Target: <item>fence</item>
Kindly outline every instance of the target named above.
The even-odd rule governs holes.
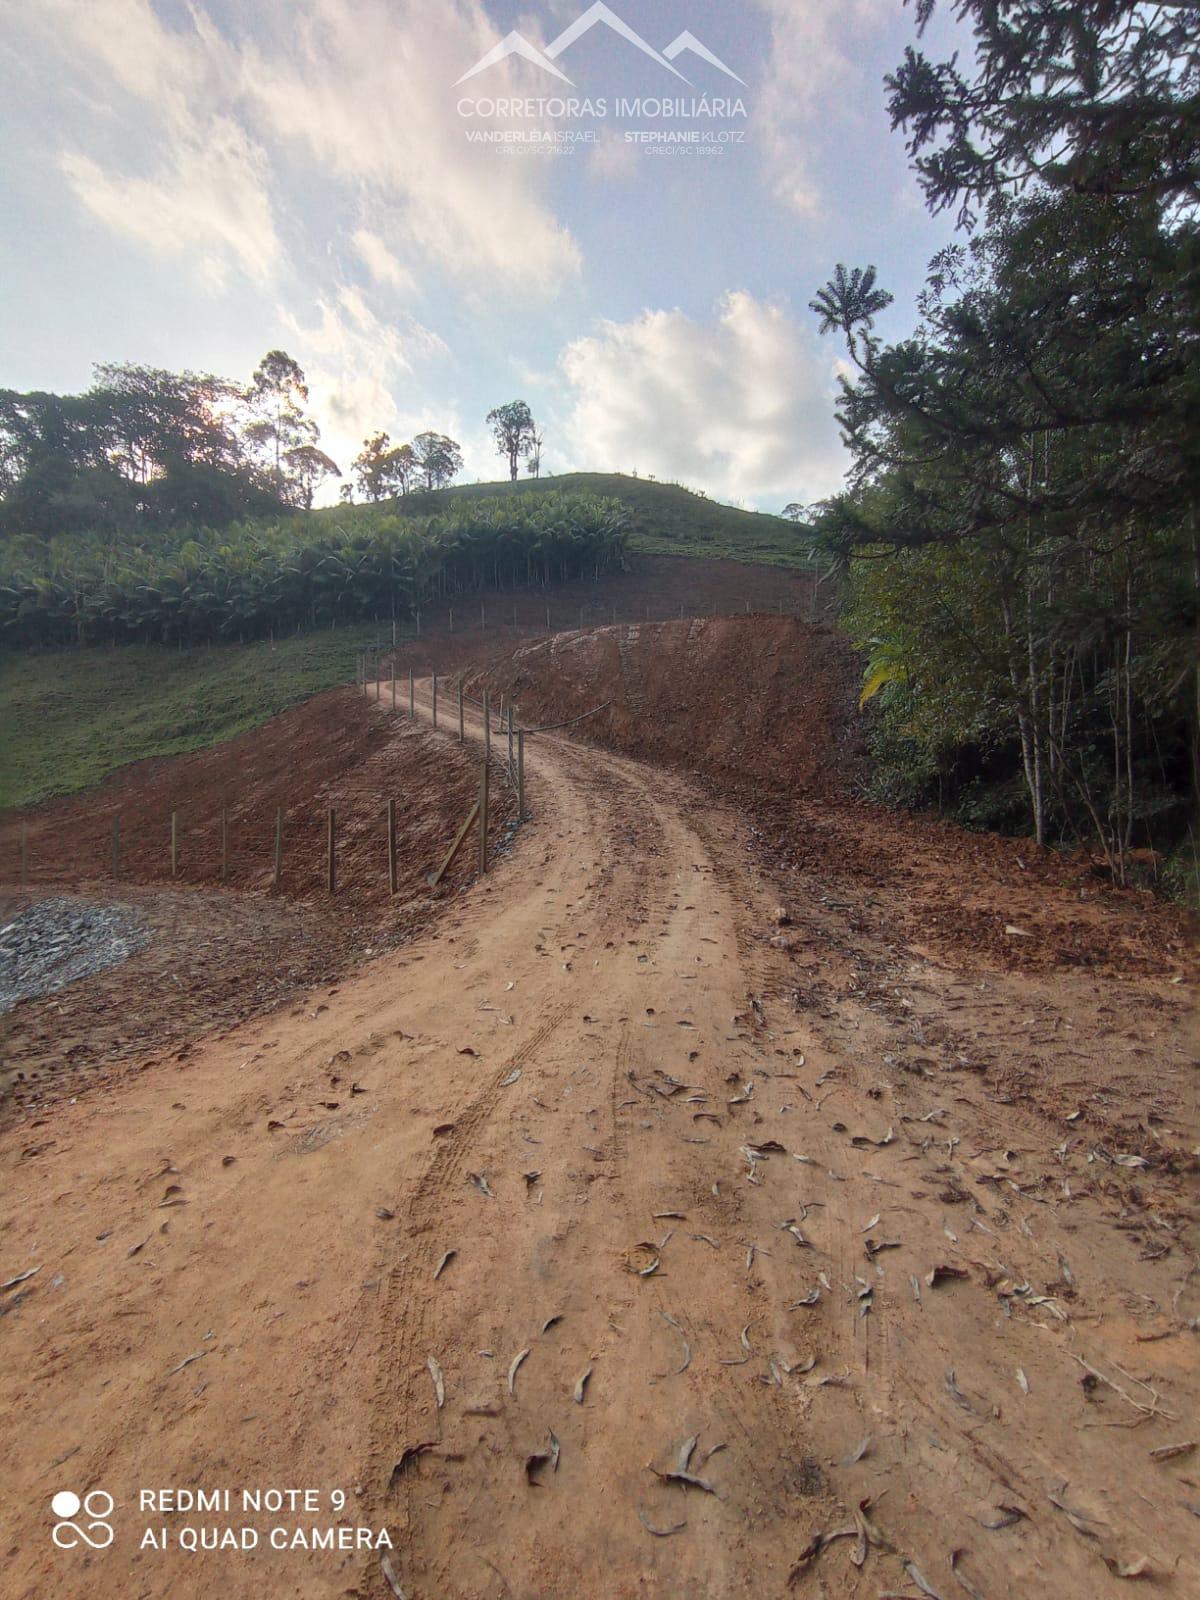
[[[178,809],[172,796],[156,810],[152,797],[134,797],[123,810],[100,807],[94,822],[70,814],[60,822],[22,819],[6,840],[7,876],[24,886],[61,884],[65,878],[92,882],[108,874],[113,881],[247,887],[333,897],[348,888],[381,896],[385,880],[389,897],[401,888],[396,798],[374,790],[346,794],[344,787],[333,805],[284,806],[270,799]],[[517,826],[528,817],[524,781],[524,739],[517,732],[513,707],[500,714],[501,734],[509,739],[507,756],[491,742],[496,719],[491,707],[464,694],[461,680],[447,688],[440,679],[435,690],[439,731],[466,745],[465,704],[481,706],[487,725],[485,767],[495,768],[511,789],[517,808]],[[490,784],[476,768],[480,792],[450,854],[440,861],[405,862],[409,871],[436,888],[458,855],[472,825],[479,821],[480,871],[489,869],[489,839],[499,811]],[[398,717],[402,711],[394,669],[388,683],[375,682],[375,699],[386,696]],[[408,674],[408,715],[416,719],[415,683]],[[448,787],[462,788],[462,767]]]
[[[309,854],[313,820],[279,806],[249,829],[244,812],[238,819],[223,805],[198,851],[195,826],[185,834],[183,817],[174,809],[163,819],[169,833],[165,847],[170,878],[227,883],[234,874],[281,889],[300,849]],[[499,706],[503,757],[493,757],[491,707],[464,694],[461,679],[448,683],[431,673],[431,719],[435,730],[456,726],[458,742],[465,743],[464,705],[470,704],[483,713],[485,760],[497,762],[516,800],[518,825],[527,819],[524,760],[526,736],[541,730],[517,727],[514,706]],[[632,608],[594,600],[569,608],[539,601],[537,623],[521,621],[517,602],[509,609],[482,599],[475,628],[499,627],[537,635],[565,627],[606,626],[664,619],[663,608],[649,605]],[[357,654],[356,682],[366,696],[374,682],[376,702],[387,698],[392,712],[399,714],[405,695],[409,719],[416,719],[415,680],[410,669],[406,683],[397,679],[393,651],[422,634],[422,617],[416,613],[414,633],[391,622],[391,647],[379,636],[374,647]],[[106,848],[113,880],[128,876],[131,856],[139,860],[141,878],[159,878],[143,833],[134,835],[120,814],[114,814],[107,829]],[[61,843],[38,859],[27,821],[19,824],[17,881],[26,886],[37,876],[48,882],[61,881],[65,853]],[[332,806],[318,819],[324,888],[331,897],[339,892],[338,841],[342,820]],[[486,833],[492,798],[480,772],[480,796],[449,855],[426,880],[437,884],[460,851],[471,828],[482,819],[480,869],[487,871]],[[397,893],[395,800],[379,800],[379,814],[383,819],[380,873],[386,869],[389,894]],[[740,599],[718,612],[716,602],[706,608],[676,601],[678,616],[753,615],[751,599]],[[806,608],[778,599],[774,612],[759,610],[757,615],[797,615]],[[449,608],[447,622],[452,633],[456,626],[454,608]],[[386,680],[381,667],[390,654],[393,660]],[[78,839],[68,847],[72,859],[79,857]]]
[[[380,658],[402,643],[427,636],[431,626],[444,627],[449,634],[468,634],[494,630],[525,636],[585,627],[627,625],[695,618],[741,617],[751,615],[785,617],[812,621],[826,609],[820,591],[824,578],[815,576],[806,600],[786,599],[779,593],[769,605],[756,598],[737,596],[724,600],[698,601],[695,597],[660,606],[653,603],[629,604],[597,597],[580,603],[544,602],[525,591],[510,603],[495,597],[480,599],[477,612],[471,604],[414,611],[411,626],[400,627],[391,622],[391,647],[378,637],[373,655]]]

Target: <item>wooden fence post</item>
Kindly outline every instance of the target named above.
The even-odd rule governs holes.
[[[550,605],[546,604],[546,626],[547,632],[551,632],[551,614]]]
[[[518,821],[522,823],[525,819],[524,743],[525,733],[523,729],[518,731],[517,738],[517,777],[518,799]]]
[[[376,672],[376,698],[377,702],[381,701],[382,686],[381,663],[377,663]]]
[[[112,875],[115,880],[120,874],[120,818],[119,814],[113,817],[111,833],[112,837]]]
[[[336,893],[336,860],[335,849],[336,827],[336,817],[335,808],[329,807],[327,814],[327,888],[330,895]]]
[[[452,635],[454,631],[454,618],[453,607],[449,607],[449,631]]]
[[[397,856],[396,833],[396,807],[394,798],[389,798],[387,802],[387,830],[389,893],[394,896],[397,891]]]
[[[282,862],[283,822],[283,811],[282,807],[277,807],[276,813],[273,885],[275,889],[279,888],[281,878]]]
[[[415,720],[415,700],[414,677],[413,670],[410,666],[409,677],[409,714],[410,720]]]
[[[438,683],[437,672],[432,673],[432,724],[435,731],[437,727],[437,697]]]
[[[513,709],[510,701],[507,712],[508,767],[511,776],[514,759],[514,738]]]
[[[479,870],[481,875],[488,871],[488,828],[489,806],[489,765],[486,754],[481,764],[480,777],[479,821],[480,832],[479,837]]]
[[[491,737],[489,691],[484,688],[483,695],[483,712],[485,759],[490,753]]]
[[[486,614],[485,603],[481,601],[480,611],[481,617],[481,621],[480,625],[482,630],[486,628]]]
[[[221,809],[221,879],[225,882],[228,872],[228,808],[224,804]]]
[[[479,814],[479,801],[475,800],[465,820],[457,833],[449,851],[439,867],[434,871],[426,875],[427,885],[431,888],[437,887],[457,855]]]
[[[177,825],[177,814],[173,809],[170,815],[171,829],[170,847],[171,867],[171,876],[174,880],[177,875],[178,856],[177,847],[178,842]]]
[[[391,671],[391,708],[394,714],[396,710],[396,669],[394,657],[393,656]]]
[[[458,713],[459,739],[460,743],[465,742],[464,707],[464,691],[462,681],[460,677],[458,688]]]

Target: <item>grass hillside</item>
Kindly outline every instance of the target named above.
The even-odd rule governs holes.
[[[677,555],[807,568],[797,527],[786,519],[727,506],[675,484],[617,474],[578,472],[551,476],[452,487],[394,502],[394,509],[403,513],[407,506],[425,512],[447,508],[453,500],[493,499],[507,495],[557,491],[617,497],[627,506],[631,519],[630,550],[662,555]],[[314,513],[316,517],[344,521],[348,509],[339,506]]]
[[[18,807],[92,785],[128,761],[195,751],[259,725],[294,703],[354,677],[356,652],[378,641],[375,626],[305,634],[273,645],[266,642],[183,651],[148,645],[0,656],[0,745],[6,756],[0,767],[0,808]]]

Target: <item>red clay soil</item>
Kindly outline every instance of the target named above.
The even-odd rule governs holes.
[[[857,697],[862,665],[841,632],[827,626],[761,615],[578,630],[521,645],[468,674],[468,688],[514,698],[526,724],[556,723],[602,707],[570,729],[572,737],[700,775],[754,818],[763,865],[789,873],[820,874],[831,894],[853,904],[896,941],[962,965],[1041,972],[1069,966],[1174,977],[1192,968],[1195,924],[1144,889],[1117,889],[1087,850],[1058,854],[1026,840],[970,832],[946,820],[891,811],[855,798],[866,767]]]
[[[52,799],[24,813],[0,817],[0,881],[15,882],[19,872],[19,819],[29,826],[30,883],[35,886],[110,878],[112,818],[121,817],[121,881],[157,883],[171,882],[171,813],[178,815],[178,882],[214,886],[221,882],[221,807],[229,807],[228,887],[266,891],[272,884],[276,808],[284,808],[282,893],[300,900],[325,891],[327,807],[337,812],[338,907],[352,906],[354,914],[389,901],[385,825],[386,799],[395,798],[403,836],[399,852],[402,883],[418,881],[445,831],[440,803],[427,820],[419,803],[428,788],[445,797],[446,818],[465,813],[475,790],[476,770],[453,746],[409,727],[402,703],[395,719],[390,714],[390,696],[379,702],[347,687],[315,697],[250,732],[216,746],[176,758],[155,758],[128,765],[88,792]]]
[[[162,1052],[271,1007],[296,990],[328,981],[366,955],[398,944],[429,923],[438,906],[476,876],[477,852],[465,848],[435,892],[424,877],[440,861],[478,794],[477,756],[347,687],[294,707],[262,728],[200,753],[133,763],[87,793],[51,800],[23,814],[29,830],[30,884],[0,897],[0,917],[49,892],[71,892],[131,904],[147,917],[157,936],[140,956],[63,992],[23,1003],[1,1021],[0,1109],[33,1105],[78,1081],[80,1072],[145,1051],[147,1038]],[[492,850],[503,849],[516,814],[514,801],[504,782],[492,783]],[[12,813],[0,823],[0,877],[13,885],[19,873],[19,821]],[[386,833],[387,798],[397,801],[397,893],[389,893]],[[327,809],[337,815],[337,895],[326,890]],[[282,880],[278,894],[272,888],[275,810],[284,807]],[[220,812],[229,807],[229,871],[224,886],[220,877]],[[111,877],[111,821],[121,816],[121,878]],[[178,814],[178,878],[170,877],[170,815]]]
[[[845,794],[863,765],[856,700],[862,667],[844,635],[827,626],[758,614],[577,630],[523,644],[467,681],[469,688],[485,679],[493,691],[514,699],[526,724],[554,723],[603,707],[571,730],[574,736],[649,760],[702,773],[717,780],[813,795]]]

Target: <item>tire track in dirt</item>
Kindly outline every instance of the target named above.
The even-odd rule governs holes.
[[[414,1385],[429,1380],[424,1358],[433,1352],[428,1336],[429,1284],[437,1264],[436,1254],[426,1255],[420,1245],[434,1230],[451,1188],[459,1182],[476,1137],[493,1112],[509,1075],[536,1060],[539,1049],[553,1036],[568,1010],[563,1005],[544,1019],[525,1042],[512,1052],[473,1099],[455,1117],[453,1129],[436,1151],[416,1187],[408,1211],[407,1239],[417,1242],[387,1274],[378,1312],[377,1367],[372,1406],[375,1429],[368,1460],[369,1501],[381,1521],[390,1520],[386,1503],[389,1478],[404,1449],[421,1442],[399,1436],[396,1419],[415,1412]],[[399,1548],[408,1547],[413,1520],[410,1503]],[[411,1478],[405,1481],[406,1496],[411,1497],[414,1487]]]

